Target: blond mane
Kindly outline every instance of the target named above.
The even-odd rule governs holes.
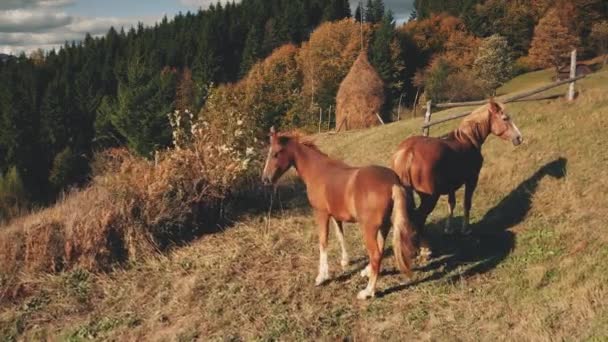
[[[304,134],[299,131],[292,131],[290,132],[282,132],[278,133],[278,138],[283,138],[294,141],[307,147],[323,155],[324,156],[328,157],[328,155],[319,149],[319,148],[315,143],[313,138]]]
[[[471,142],[474,145],[479,148],[487,136],[490,132],[490,112],[489,103],[474,110],[472,113],[465,117],[459,126],[450,136],[458,140]],[[504,112],[505,105],[499,102],[495,102]]]

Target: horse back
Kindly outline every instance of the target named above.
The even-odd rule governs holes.
[[[417,136],[403,141],[391,159],[391,165],[404,185],[410,185],[419,192],[430,194],[445,194],[455,190],[469,180],[478,176],[483,160],[481,153],[470,145],[463,144],[453,139],[445,139]]]

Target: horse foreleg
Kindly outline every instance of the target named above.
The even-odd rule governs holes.
[[[315,219],[317,223],[319,231],[319,272],[316,278],[315,283],[316,287],[320,285],[329,279],[328,261],[327,254],[328,231],[329,225],[329,217],[328,213],[320,211],[315,211]]]
[[[470,216],[470,212],[472,205],[472,197],[477,185],[477,179],[474,180],[465,184],[464,207],[464,217],[462,226],[461,233],[467,235],[471,233],[469,225]]]
[[[370,262],[368,266],[369,268],[369,278],[367,287],[358,293],[357,298],[360,299],[367,299],[375,296],[375,291],[378,275],[380,270],[380,266],[382,255],[382,253],[379,248],[378,233],[379,227],[367,226],[369,227],[364,227],[364,235],[365,243],[368,253]]]
[[[455,196],[455,192],[452,192],[448,193],[448,216],[446,222],[445,231],[448,235],[453,233],[452,222],[456,199]]]
[[[343,229],[343,225],[342,221],[339,221],[334,219],[336,235],[337,235],[341,248],[342,254],[341,261],[341,265],[344,271],[349,264],[349,257],[346,248],[344,238]]]

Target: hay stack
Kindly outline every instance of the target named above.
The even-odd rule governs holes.
[[[338,131],[343,130],[372,127],[380,123],[376,114],[381,115],[381,111],[385,100],[383,81],[369,62],[365,51],[362,51],[345,78],[342,82],[338,91],[336,101],[336,128]]]

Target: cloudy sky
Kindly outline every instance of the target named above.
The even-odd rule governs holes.
[[[36,0],[0,0],[0,53],[18,54],[22,51],[29,52],[38,48],[48,49],[62,45],[66,41],[81,40],[87,32],[93,35],[105,34],[111,26],[128,28],[135,25],[140,21],[147,25],[153,24],[165,15],[170,17],[181,11],[196,10],[200,7],[207,8],[211,2],[218,2],[214,0]],[[385,0],[386,5],[393,10],[398,21],[404,21],[411,10],[413,0]],[[353,12],[358,2],[351,0],[351,5]]]

